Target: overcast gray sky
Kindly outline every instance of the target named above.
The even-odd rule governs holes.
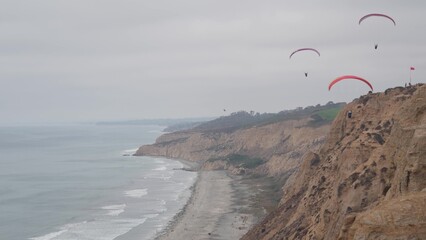
[[[377,92],[403,84],[409,79],[409,67],[414,65],[413,82],[424,82],[426,78],[426,0],[359,0],[355,1],[325,0],[147,0],[0,0],[0,124],[138,119],[149,118],[219,116],[225,107],[228,113],[240,110],[252,110],[260,112],[272,112],[331,101],[349,101],[369,91],[368,87],[357,80],[338,84],[329,92],[327,88],[329,82],[340,75],[353,74],[369,79]],[[397,26],[383,18],[370,18],[358,26],[359,17],[372,12],[387,14],[395,19]],[[321,51],[321,58],[310,52],[300,53],[289,59],[289,54],[297,48],[312,47]],[[374,43],[379,43],[379,50],[374,50]],[[303,73],[310,72],[307,79]]]

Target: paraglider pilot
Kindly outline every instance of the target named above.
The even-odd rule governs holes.
[[[378,47],[378,44],[375,44],[375,49],[379,48]]]
[[[309,76],[308,75],[307,71],[306,73],[305,71],[305,77]]]
[[[348,111],[347,114],[348,118],[351,118],[352,116],[352,111]]]

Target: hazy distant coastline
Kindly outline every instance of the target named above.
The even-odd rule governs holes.
[[[101,121],[94,123],[97,125],[154,125],[163,126],[167,127],[175,125],[182,124],[196,123],[209,121],[215,119],[213,118],[175,118],[177,119],[172,118],[168,118],[166,119],[145,119],[133,120],[111,121]]]

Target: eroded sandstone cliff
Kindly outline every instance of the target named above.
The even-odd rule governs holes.
[[[284,195],[278,208],[244,236],[243,239],[426,239],[426,85],[421,84],[406,88],[401,87],[390,89],[384,92],[365,95],[345,106],[335,120],[326,139],[319,151],[306,154],[298,171],[290,177],[283,189]],[[350,109],[353,118],[348,118],[346,114]]]
[[[283,173],[288,172],[298,167],[304,154],[310,150],[314,151],[324,142],[325,136],[329,130],[330,124],[315,125],[311,117],[307,116],[299,119],[290,119],[269,124],[263,124],[246,128],[242,128],[232,131],[187,131],[170,133],[163,135],[157,139],[155,144],[140,147],[136,155],[160,156],[164,157],[202,162],[204,169],[229,169],[235,172],[244,171],[242,172],[250,171],[271,176],[278,176]],[[252,161],[250,167],[244,167],[250,159]],[[244,158],[239,161],[239,157]]]

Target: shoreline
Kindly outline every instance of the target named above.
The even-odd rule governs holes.
[[[181,239],[238,239],[244,235],[253,225],[266,215],[266,209],[255,203],[258,185],[254,188],[240,176],[230,176],[225,170],[215,171],[207,171],[199,170],[197,178],[191,190],[191,196],[186,204],[182,209],[156,237],[155,240]],[[185,165],[187,161],[182,161]]]
[[[195,180],[193,185],[190,188],[191,194],[187,202],[183,207],[170,221],[166,227],[155,236],[154,240],[160,240],[165,239],[165,237],[169,235],[169,233],[175,231],[173,230],[182,218],[188,208],[194,200],[193,200],[195,196],[195,190],[198,184],[200,177],[200,171],[197,171],[197,176]]]

